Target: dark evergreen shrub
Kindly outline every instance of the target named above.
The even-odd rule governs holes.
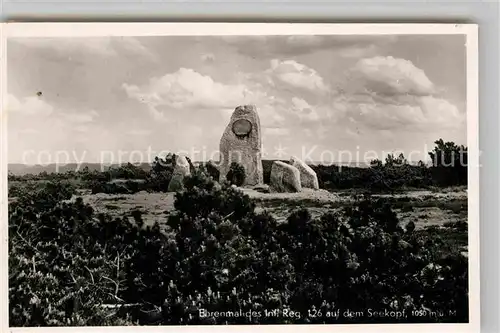
[[[244,184],[246,175],[245,170],[243,166],[235,162],[232,162],[230,166],[229,170],[226,176],[227,181],[231,184],[233,184],[237,186],[241,186]]]
[[[218,183],[202,172],[198,171],[184,180],[185,191],[176,194],[175,209],[168,218],[168,232],[163,232],[158,223],[141,228],[142,217],[138,211],[120,218],[97,214],[80,199],[70,203],[59,201],[71,196],[71,190],[63,184],[50,184],[36,192],[24,194],[19,201],[9,206],[9,317],[11,326],[119,325],[138,323],[142,325],[233,324],[441,322],[468,322],[468,265],[458,246],[448,248],[442,234],[450,231],[465,236],[462,224],[416,230],[410,225],[403,229],[387,201],[364,197],[351,208],[314,218],[306,209],[296,208],[286,221],[279,224],[269,213],[256,214],[252,200],[238,189]],[[255,316],[221,317],[203,316],[202,311],[235,311],[261,313]],[[367,309],[405,311],[409,317],[368,317]],[[336,309],[364,312],[365,316],[332,318],[325,314]],[[301,317],[263,316],[264,310],[300,311]],[[422,312],[437,311],[442,315],[413,316]]]
[[[210,161],[205,164],[206,173],[207,172],[209,176],[211,176],[214,180],[218,181],[220,176],[220,173],[218,167],[211,161]]]

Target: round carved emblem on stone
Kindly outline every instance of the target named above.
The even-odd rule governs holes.
[[[232,128],[234,134],[238,136],[244,136],[248,135],[251,131],[252,130],[252,126],[251,122],[245,119],[241,119],[234,121]]]

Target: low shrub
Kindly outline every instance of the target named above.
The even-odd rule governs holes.
[[[213,180],[214,180],[218,181],[220,176],[220,172],[218,167],[211,161],[210,161],[203,165],[205,169],[207,174],[213,178]]]
[[[93,194],[99,193],[114,194],[132,194],[140,191],[161,192],[167,192],[173,173],[176,155],[170,154],[163,158],[156,157],[151,166],[151,171],[146,171],[129,163],[127,165],[117,168],[113,168],[103,172],[94,171],[94,172],[83,171],[82,178],[85,183],[85,187],[90,188]],[[194,168],[191,163],[191,168]],[[121,180],[118,183],[117,179]]]
[[[226,176],[227,181],[231,184],[233,184],[237,186],[241,186],[244,184],[246,175],[245,170],[243,166],[233,161],[230,165],[229,170]]]
[[[184,181],[185,190],[176,194],[175,209],[168,218],[169,233],[163,233],[157,223],[153,226],[143,226],[141,212],[133,212],[133,222],[127,216],[119,219],[96,213],[79,199],[72,203],[52,201],[50,205],[29,205],[25,199],[9,208],[9,300],[11,326],[39,326],[139,324],[143,325],[232,324],[442,322],[468,322],[468,303],[467,260],[458,249],[445,252],[438,229],[418,231],[410,226],[402,228],[389,203],[383,199],[374,200],[368,196],[342,211],[313,218],[307,209],[298,208],[291,213],[286,222],[278,223],[268,212],[256,213],[253,201],[237,188],[218,183],[201,171],[197,171]],[[367,309],[405,311],[409,317],[368,317]],[[336,309],[346,309],[366,314],[355,318],[342,316],[337,319],[326,316]],[[266,316],[265,311],[296,311],[300,316]],[[412,316],[420,311],[438,311],[443,316]],[[220,313],[237,312],[242,316],[219,316],[205,315],[216,311]],[[51,185],[46,191],[54,199],[60,187]],[[115,311],[102,306],[106,304],[116,306]]]

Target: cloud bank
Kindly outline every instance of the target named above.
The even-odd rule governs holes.
[[[28,39],[13,41],[8,61],[11,80],[7,110],[9,115],[9,158],[19,160],[20,152],[26,149],[75,149],[91,151],[94,158],[103,149],[144,149],[149,146],[172,151],[195,147],[217,150],[220,136],[235,106],[252,103],[257,106],[263,129],[263,141],[268,147],[287,146],[290,154],[300,155],[303,149],[356,149],[367,150],[394,149],[406,151],[428,145],[440,137],[465,143],[465,123],[464,96],[453,98],[442,92],[452,90],[456,81],[435,75],[436,62],[440,62],[442,67],[451,66],[447,59],[423,48],[417,54],[404,52],[405,36],[288,36],[276,37],[256,36],[240,37],[229,36],[185,39],[149,38]],[[47,82],[55,75],[60,78],[64,73],[71,73],[70,81],[51,80],[41,97],[35,95],[30,82]],[[66,85],[85,88],[67,92]],[[22,54],[27,58],[22,63],[14,59]],[[424,151],[417,158],[426,158]]]

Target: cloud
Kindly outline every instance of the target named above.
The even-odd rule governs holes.
[[[369,48],[375,45],[383,45],[393,43],[397,40],[397,36],[393,35],[313,35],[295,35],[287,37],[285,40],[286,45],[295,53],[310,52],[316,50],[336,48]]]
[[[139,137],[143,136],[147,136],[151,134],[152,132],[152,130],[148,129],[135,129],[128,131],[127,134],[133,136],[139,136]]]
[[[348,128],[346,128],[345,131],[346,135],[347,135],[353,138],[357,138],[360,134],[359,130],[355,130]]]
[[[386,57],[377,57],[361,59],[357,63],[349,72],[354,82],[361,81],[361,85],[368,90],[386,95],[407,94],[423,96],[424,95],[430,95],[436,92],[435,86],[426,75],[424,71],[416,67],[411,61],[390,56]]]
[[[95,110],[73,110],[63,109],[52,104],[47,101],[42,97],[34,96],[30,96],[19,98],[12,94],[8,94],[6,109],[15,119],[22,120],[28,120],[33,119],[37,120],[42,119],[54,119],[60,122],[75,124],[84,124],[93,122],[100,114]]]
[[[7,98],[7,103],[6,110],[14,115],[29,116],[49,116],[54,112],[54,108],[49,104],[41,98],[37,96],[33,96],[25,97],[20,100],[10,93]]]
[[[292,106],[291,110],[301,121],[305,120],[306,121],[318,121],[320,118],[318,114],[308,102],[301,98],[296,97],[292,97]]]
[[[28,96],[20,98],[12,94],[8,94],[6,109],[8,113],[9,158],[22,162],[25,153],[29,153],[32,159],[42,152],[54,152],[61,151],[70,152],[83,142],[95,139],[101,144],[105,143],[99,139],[105,131],[95,120],[100,114],[95,110],[69,110],[41,97]]]
[[[203,61],[201,62],[209,63],[213,63],[215,60],[215,55],[212,53],[205,53],[207,54],[202,54],[200,58]]]
[[[200,147],[205,141],[216,142],[235,107],[244,104],[256,104],[265,138],[270,145],[289,140],[296,140],[306,147],[317,145],[328,148],[333,144],[351,149],[358,141],[360,145],[369,146],[387,144],[394,136],[388,137],[382,133],[396,133],[415,136],[415,141],[419,142],[444,131],[456,133],[464,130],[464,117],[453,102],[437,95],[439,89],[432,83],[423,70],[407,60],[390,57],[373,57],[361,59],[346,70],[351,79],[345,81],[339,80],[333,88],[326,84],[319,72],[295,60],[274,58],[266,70],[250,72],[235,72],[223,81],[193,69],[183,68],[152,79],[143,85],[126,84],[122,85],[129,97],[144,104],[156,119],[173,120],[171,124],[183,124],[183,134],[179,134],[172,143],[175,147],[188,147],[187,142]],[[356,45],[346,51],[345,56],[355,56]],[[165,128],[177,134],[178,127]],[[413,141],[405,137],[405,144],[409,145]],[[208,133],[207,127],[216,131]]]
[[[129,36],[121,36],[119,40],[112,39],[111,43],[114,43],[114,47],[119,50],[120,48],[125,50],[132,54],[142,56],[150,59],[151,60],[157,60],[157,56],[146,47],[136,38]]]
[[[377,46],[370,44],[371,45],[363,46],[351,46],[339,49],[335,54],[341,57],[348,58],[358,58],[363,57],[369,55],[375,54],[377,50]]]
[[[286,128],[263,128],[263,135],[266,136],[285,136],[290,134],[290,129]]]
[[[125,36],[119,37],[87,37],[65,38],[60,37],[42,38],[17,38],[9,39],[9,43],[13,43],[22,45],[28,48],[41,50],[49,54],[58,56],[64,58],[86,54],[102,57],[117,57],[126,54],[138,55],[148,58],[152,60],[156,58],[154,54],[149,51],[140,41],[133,37]]]
[[[75,132],[82,133],[87,133],[89,131],[89,127],[85,125],[77,125],[73,127],[72,127]]]
[[[278,59],[273,59],[271,62],[271,66],[267,71],[267,73],[277,80],[278,80],[280,84],[284,84],[314,92],[325,92],[329,90],[323,79],[315,70],[293,60],[288,60],[282,61]]]
[[[454,103],[438,95],[439,88],[431,81],[423,70],[415,66],[410,60],[390,57],[377,57],[360,59],[352,68],[347,70],[348,80],[338,88],[340,93],[332,97],[330,114],[334,115],[337,122],[352,133],[362,132],[405,131],[409,133],[430,133],[443,130],[451,131],[464,130],[465,116]]]
[[[390,103],[387,98],[381,100],[376,98],[375,95],[355,95],[351,96],[347,96],[337,99],[336,104],[342,106],[344,117],[347,126],[359,125],[368,128],[378,130],[404,130],[426,132],[436,131],[438,129],[457,129],[464,125],[465,115],[459,112],[458,108],[450,102],[442,98],[430,96],[414,96],[409,99],[406,95],[403,99],[398,96],[393,97]]]
[[[431,126],[431,124],[435,124],[442,128],[455,128],[459,125],[463,125],[466,120],[465,114],[461,113],[456,106],[446,99],[433,97],[434,96],[425,96],[419,99],[419,103],[420,107],[425,115],[427,115],[427,122],[426,126]]]
[[[202,75],[192,69],[180,68],[177,72],[170,73],[158,78],[153,78],[146,84],[142,86],[132,85],[124,83],[123,86],[128,96],[148,105],[150,111],[156,119],[165,119],[167,113],[172,110],[188,109],[232,109],[243,100],[248,92],[243,85],[227,85],[215,81],[209,76]]]
[[[60,38],[55,37],[51,38],[22,38],[9,40],[10,43],[19,44],[32,49],[49,50],[59,53],[70,54],[81,52],[90,53],[94,55],[102,56],[106,57],[111,56],[115,56],[116,54],[115,50],[111,47],[109,38],[99,38],[95,37],[83,38]]]
[[[62,117],[70,123],[79,124],[92,123],[95,119],[95,118],[99,116],[98,112],[94,110],[89,110],[91,111],[83,112],[78,112],[62,113],[61,116]]]
[[[337,52],[342,56],[349,56],[349,52],[342,53],[344,49],[349,50],[357,50],[358,54],[366,54],[396,42],[399,38],[394,35],[303,35],[281,36],[270,36],[259,35],[255,36],[225,36],[219,37],[223,42],[234,47],[237,52],[253,57],[294,57],[319,51],[327,50]]]
[[[37,129],[33,128],[22,128],[24,129],[19,129],[18,132],[23,135],[35,135],[40,133],[41,132]]]
[[[122,85],[128,96],[146,105],[149,111],[155,119],[166,121],[174,117],[180,110],[219,111],[225,116],[229,116],[237,105],[248,104],[256,104],[262,112],[258,112],[263,123],[270,124],[280,121],[280,115],[268,108],[276,102],[275,97],[267,93],[265,87],[259,81],[253,81],[251,76],[243,73],[235,74],[238,82],[230,83],[224,83],[216,81],[210,76],[201,74],[193,69],[181,68],[175,72],[166,74],[160,77],[150,79],[148,83],[140,86],[126,83]]]
[[[224,81],[218,81],[211,76],[191,68],[181,68],[176,71],[167,73],[162,76],[152,78],[143,84],[125,83],[121,85],[128,97],[144,105],[155,120],[166,122],[181,118],[180,113],[199,112],[216,112],[211,114],[217,119],[217,113],[226,121],[238,105],[252,104],[257,106],[261,122],[263,127],[280,127],[286,123],[301,121],[314,121],[318,119],[318,109],[325,113],[319,104],[318,100],[314,99],[314,108],[310,105],[309,98],[324,95],[329,89],[317,71],[293,60],[283,60],[275,59],[269,62],[270,66],[266,71],[244,72],[235,72]],[[200,113],[199,117],[207,117]]]

